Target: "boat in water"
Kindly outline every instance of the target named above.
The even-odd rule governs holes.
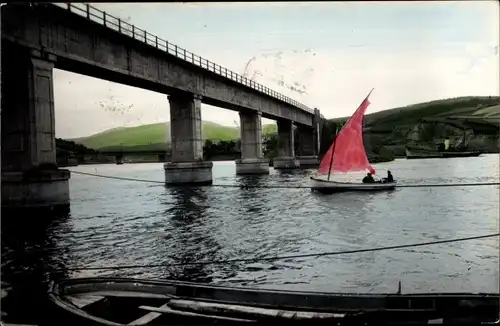
[[[365,99],[336,135],[329,149],[322,159],[316,176],[311,177],[311,190],[325,193],[329,193],[349,191],[368,191],[393,190],[396,186],[396,181],[390,182],[385,182],[381,181],[370,183],[339,182],[331,180],[331,176],[332,172],[338,172],[342,173],[367,171],[374,175],[376,174],[368,159],[363,141],[363,125],[364,115],[368,106],[370,105],[369,97],[373,90],[373,88]],[[321,177],[322,175],[327,177]]]
[[[51,284],[49,291],[50,299],[66,318],[71,318],[70,325],[152,325],[235,324],[271,324],[290,323],[308,325],[318,324],[339,325],[359,324],[364,325],[405,324],[455,323],[462,320],[479,322],[494,321],[499,313],[500,294],[466,294],[462,293],[438,294],[401,294],[401,288],[395,294],[346,294],[257,289],[208,285],[186,282],[101,277],[71,279]]]
[[[480,151],[445,151],[431,150],[423,148],[414,147],[410,146],[406,146],[406,159],[413,159],[436,158],[447,158],[470,157],[478,157],[483,153]]]
[[[482,152],[477,150],[468,150],[468,143],[470,139],[474,134],[474,131],[459,121],[439,118],[427,118],[423,119],[410,130],[407,135],[407,139],[405,149],[407,159],[442,158],[471,157],[481,156]]]

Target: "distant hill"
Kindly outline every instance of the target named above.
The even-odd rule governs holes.
[[[372,131],[390,129],[396,126],[413,125],[423,118],[438,117],[442,118],[451,117],[458,117],[476,119],[483,119],[485,123],[500,124],[500,97],[496,96],[486,96],[482,97],[462,97],[425,102],[377,112],[365,115],[365,127],[369,128],[372,127]],[[341,118],[329,119],[329,121],[336,122],[344,121],[349,117]]]
[[[500,97],[492,96],[490,97],[463,97],[426,102],[377,112],[366,115],[364,121],[364,131],[365,147],[369,150],[373,148],[384,148],[397,156],[404,156],[404,148],[406,141],[406,135],[409,130],[422,119],[447,119],[451,118],[468,122],[476,132],[490,135],[494,141],[495,134],[498,138],[498,127],[500,123]],[[322,136],[322,151],[326,150],[334,136],[335,128],[343,124],[349,117],[328,120]],[[494,146],[489,145],[483,148],[480,144],[480,150],[495,151]]]
[[[108,130],[86,137],[70,139],[89,148],[104,150],[111,150],[120,147],[127,147],[128,150],[136,151],[145,150],[165,149],[165,144],[169,142],[170,122],[165,122],[132,127],[121,127]],[[225,140],[235,140],[239,138],[239,128],[235,127],[224,126],[208,121],[203,121],[202,126],[202,131],[204,139],[208,139],[216,141]],[[263,125],[263,133],[266,134],[276,132],[277,128],[275,124]]]
[[[464,97],[432,101],[372,113],[365,116],[365,133],[368,138],[372,138],[375,143],[382,143],[386,145],[404,144],[406,132],[422,118],[439,117],[439,118],[454,117],[472,120],[484,124],[490,124],[494,129],[500,122],[500,97],[494,96],[490,97]],[[135,151],[148,150],[165,150],[165,144],[169,142],[168,135],[170,128],[170,122],[130,127],[123,127],[111,129],[91,136],[70,140],[90,148],[104,150],[115,150],[122,147],[127,147],[127,150]],[[235,140],[239,138],[239,127],[224,126],[208,121],[203,121],[203,138],[215,141],[226,140]],[[276,133],[277,129],[276,124],[263,125],[263,135]],[[327,120],[331,124],[343,123],[348,117]],[[386,134],[381,139],[378,134]],[[331,137],[326,135],[327,140]]]

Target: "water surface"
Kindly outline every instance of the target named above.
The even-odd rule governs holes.
[[[499,229],[499,187],[403,188],[391,192],[321,195],[306,189],[273,189],[264,187],[272,185],[306,186],[313,170],[286,172],[271,171],[270,176],[236,177],[234,162],[215,162],[213,171],[214,185],[257,185],[263,187],[246,189],[217,187],[189,188],[169,188],[159,184],[117,180],[71,174],[71,214],[43,224],[35,215],[29,225],[2,227],[2,280],[7,287],[11,302],[27,301],[26,294],[35,291],[42,297],[46,280],[55,277],[77,277],[101,275],[130,276],[148,278],[168,278],[240,286],[345,292],[395,292],[401,280],[403,292],[499,292],[499,242],[497,238],[413,248],[314,258],[291,259],[272,262],[174,266],[167,265],[201,261],[325,252],[412,243],[496,233]],[[498,155],[484,155],[477,158],[402,160],[374,165],[379,172],[390,169],[400,184],[421,184],[499,182]],[[107,175],[163,181],[164,175],[162,163],[78,166],[71,170]],[[71,272],[67,268],[157,264],[165,262],[165,267]],[[3,216],[3,220],[15,221],[16,217]]]

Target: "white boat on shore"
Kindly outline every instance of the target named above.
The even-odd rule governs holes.
[[[367,191],[394,190],[396,187],[396,181],[392,179],[389,183],[384,179],[367,183],[363,183],[345,182],[330,180],[332,172],[346,173],[353,172],[368,171],[371,175],[375,175],[375,171],[369,162],[363,142],[363,133],[362,129],[364,116],[366,110],[370,103],[368,98],[373,90],[373,88],[351,117],[344,125],[336,135],[332,144],[320,163],[317,176],[311,177],[311,190],[325,193],[331,193],[349,191]],[[320,176],[327,175],[326,178]]]

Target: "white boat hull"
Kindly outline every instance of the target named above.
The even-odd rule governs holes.
[[[330,193],[350,191],[367,191],[371,192],[376,191],[391,190],[395,190],[397,182],[388,182],[364,183],[360,183],[340,182],[317,178],[311,176],[311,188],[312,190],[324,193]]]

